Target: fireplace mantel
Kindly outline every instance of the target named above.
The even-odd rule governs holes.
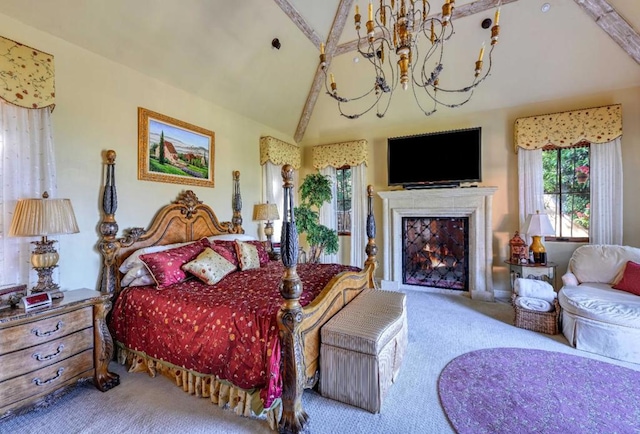
[[[469,285],[471,298],[489,301],[494,301],[492,270],[492,221],[491,216],[492,198],[498,187],[461,187],[459,188],[444,188],[382,191],[377,193],[383,200],[383,286],[425,290],[420,286],[402,284],[402,217],[469,217]]]

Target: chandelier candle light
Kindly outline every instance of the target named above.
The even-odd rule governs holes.
[[[32,242],[35,246],[31,256],[31,263],[38,275],[38,281],[31,293],[49,292],[52,298],[62,298],[63,294],[60,290],[59,285],[52,281],[52,273],[58,262],[59,255],[54,246],[55,240],[50,240],[46,237],[53,235],[78,233],[79,231],[71,203],[69,199],[49,199],[46,191],[41,198],[21,199],[17,203],[9,231],[9,236],[16,236],[29,237],[42,236],[41,241]]]
[[[338,93],[338,87],[334,74],[329,74],[330,84],[327,86],[327,60],[324,44],[320,43],[320,65],[325,75],[325,86],[327,94],[336,100],[341,115],[354,120],[377,106],[377,117],[383,117],[389,107],[392,95],[398,84],[406,91],[411,86],[416,103],[426,116],[435,113],[439,105],[451,108],[459,107],[470,100],[476,87],[486,79],[491,69],[493,50],[499,39],[500,0],[498,1],[491,33],[488,68],[483,72],[485,45],[481,44],[478,57],[471,69],[474,73],[469,84],[458,88],[440,85],[440,76],[444,69],[443,62],[446,42],[454,35],[453,14],[456,0],[445,0],[442,6],[442,13],[430,16],[432,0],[380,0],[378,8],[374,15],[373,3],[368,3],[368,19],[366,23],[366,36],[361,35],[361,17],[358,4],[355,8],[355,26],[358,36],[358,53],[372,65],[374,74],[372,86],[358,97],[346,98]],[[348,114],[343,110],[343,105],[360,100],[365,105],[361,112]],[[425,92],[432,102],[432,107],[424,108],[419,94]],[[386,53],[395,53],[397,67],[386,59]],[[424,57],[420,60],[420,50],[424,50]]]

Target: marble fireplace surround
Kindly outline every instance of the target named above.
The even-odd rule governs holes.
[[[469,217],[469,285],[471,298],[487,301],[494,301],[492,270],[493,253],[492,248],[492,199],[497,187],[461,187],[457,188],[440,188],[382,191],[377,193],[383,200],[383,276],[382,287],[392,289],[396,288],[426,290],[421,286],[402,284],[402,217],[430,218],[439,217]]]

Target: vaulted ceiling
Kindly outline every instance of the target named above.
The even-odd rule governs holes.
[[[386,117],[379,119],[372,112],[354,121],[340,117],[334,101],[324,94],[324,81],[317,80],[319,43],[326,42],[332,70],[346,93],[350,83],[373,80],[365,62],[355,62],[356,53],[350,50],[349,42],[357,39],[353,24],[353,4],[359,4],[364,15],[367,2],[363,0],[245,0],[239,1],[213,0],[117,0],[88,2],[80,0],[3,0],[0,4],[1,13],[121,64],[274,128],[301,141],[307,133],[316,138],[357,127],[361,129],[396,123],[425,122],[424,115],[416,108],[412,96],[397,90]],[[459,113],[470,113],[616,89],[640,86],[640,0],[503,0],[501,8],[501,34],[491,74],[469,103],[457,109],[440,109],[432,118],[436,120]],[[482,40],[488,41],[488,33],[480,25],[483,19],[492,17],[498,0],[456,0],[455,43],[449,44],[444,70],[471,69]],[[281,49],[272,48],[273,38],[279,38]],[[433,12],[440,9],[442,1],[433,2]],[[541,11],[544,2],[551,6],[547,13]]]

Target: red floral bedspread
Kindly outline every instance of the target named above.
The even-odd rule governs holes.
[[[194,278],[159,290],[152,286],[125,288],[115,302],[109,325],[114,339],[128,348],[199,373],[216,375],[243,389],[260,389],[264,407],[269,409],[274,399],[281,396],[280,359],[280,346],[276,316],[282,301],[278,288],[285,268],[280,261],[273,261],[261,268],[231,273],[215,286],[209,286]],[[340,272],[358,270],[358,268],[333,264],[299,264],[297,270],[303,283],[302,306],[309,304],[321,291],[331,278]]]

